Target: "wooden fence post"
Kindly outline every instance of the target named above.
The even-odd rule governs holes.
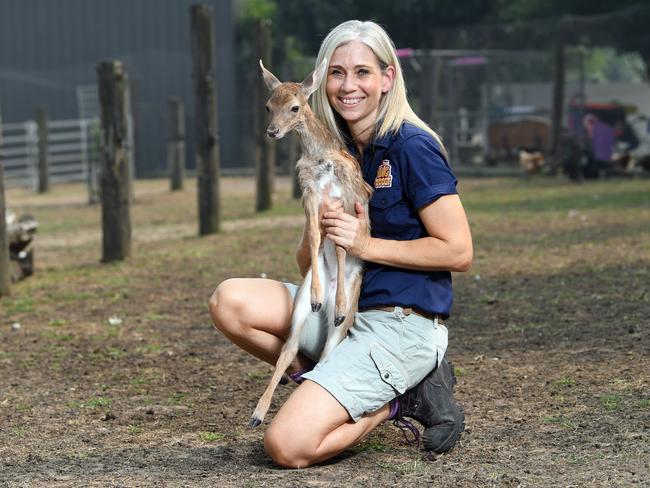
[[[38,193],[45,193],[49,191],[49,172],[48,149],[48,115],[46,109],[43,107],[37,107],[35,110],[35,117],[37,125],[38,145],[38,173],[39,177],[38,184]]]
[[[170,180],[170,187],[172,191],[183,190],[185,164],[185,112],[183,102],[177,97],[168,97],[168,128],[169,126],[167,153],[168,165]]]
[[[199,235],[211,234],[219,231],[220,225],[219,181],[220,171],[216,88],[213,73],[215,61],[213,24],[213,9],[206,5],[198,4],[190,6],[191,20],[191,38],[195,107],[197,177],[198,193],[199,227]]]
[[[254,98],[254,121],[253,130],[257,132],[257,148],[255,152],[256,166],[256,211],[266,210],[272,208],[272,196],[274,188],[276,145],[265,135],[268,124],[267,118],[264,114],[263,108],[267,95],[267,90],[260,72],[255,83]],[[270,20],[257,20],[254,25],[254,49],[256,66],[260,58],[266,67],[271,69],[271,39]]]
[[[6,224],[6,211],[4,181],[4,167],[2,161],[2,132],[1,130],[2,124],[0,116],[0,296],[5,296],[10,295],[11,289],[11,273],[9,253],[9,241]]]
[[[552,168],[555,172],[561,166],[560,157],[560,140],[562,133],[562,129],[564,105],[565,63],[565,34],[564,27],[561,20],[558,25],[555,39],[554,52],[554,70],[553,93],[553,99],[551,123],[551,135],[549,151],[552,163]]]
[[[129,152],[128,106],[129,86],[125,67],[121,61],[101,62],[97,67],[102,128],[102,152],[103,160],[100,185],[101,189],[103,245],[103,262],[122,260],[131,254],[131,221],[130,214],[131,190]]]

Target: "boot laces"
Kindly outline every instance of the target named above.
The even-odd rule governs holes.
[[[398,417],[393,420],[393,424],[401,431],[407,444],[412,445],[417,444],[419,441],[420,434],[418,429],[409,421],[402,417]],[[411,439],[409,435],[409,431],[412,436]]]

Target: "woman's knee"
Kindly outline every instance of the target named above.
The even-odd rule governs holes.
[[[267,453],[276,464],[285,468],[304,468],[312,464],[315,454],[309,446],[299,440],[294,433],[284,428],[272,424],[267,430],[264,437],[264,446]]]
[[[239,327],[239,322],[236,318],[241,315],[244,300],[239,290],[237,279],[228,279],[221,283],[215,290],[209,300],[208,305],[211,317],[215,327],[219,330],[225,333],[234,333]]]

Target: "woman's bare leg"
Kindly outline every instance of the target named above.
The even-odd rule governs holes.
[[[256,278],[234,278],[222,282],[215,291],[209,301],[209,311],[215,327],[237,346],[271,365],[275,365],[282,347],[290,333],[293,300],[287,288],[280,282]],[[314,362],[299,354],[289,369],[290,372],[312,366]]]
[[[321,462],[334,456],[357,443],[367,435],[377,426],[388,418],[389,408],[385,406],[375,412],[364,415],[357,423],[352,421],[344,407],[326,390],[315,382],[307,380],[297,388],[277,413],[265,434],[265,448],[270,457],[280,466],[294,468],[301,468]]]
[[[351,420],[347,412],[329,392],[316,383],[307,380],[297,388],[277,413],[265,434],[265,448],[275,463],[285,467],[305,467],[328,459],[357,443],[388,417],[388,406],[384,407],[373,413],[367,414],[356,423]],[[277,362],[281,349],[289,334],[293,303],[290,293],[282,283],[263,279],[230,279],[220,284],[211,297],[209,304],[210,313],[216,328],[238,346],[255,356],[273,365]],[[294,371],[311,366],[313,362],[299,354],[290,370]]]

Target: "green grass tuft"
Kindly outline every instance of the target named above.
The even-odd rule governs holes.
[[[618,411],[621,407],[621,400],[620,396],[616,395],[602,395],[599,400],[602,406],[608,411]]]

